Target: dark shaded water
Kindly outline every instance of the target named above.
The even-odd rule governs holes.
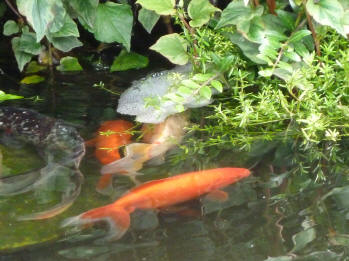
[[[259,162],[253,170],[253,176],[226,189],[231,197],[225,202],[213,202],[204,198],[199,201],[190,202],[190,207],[203,216],[155,213],[150,211],[138,211],[132,214],[131,228],[122,239],[111,243],[97,244],[94,240],[105,232],[103,226],[79,232],[72,229],[63,229],[59,226],[64,218],[79,214],[86,210],[112,202],[128,189],[132,187],[132,183],[126,178],[122,177],[115,179],[116,192],[106,197],[94,191],[99,176],[100,165],[94,157],[92,151],[88,151],[79,167],[86,178],[81,193],[74,205],[62,214],[49,220],[17,222],[16,216],[35,210],[41,210],[59,200],[59,196],[49,191],[36,191],[12,197],[0,197],[0,260],[93,260],[97,261],[110,260],[201,260],[346,260],[349,243],[348,219],[349,215],[349,188],[345,179],[323,185],[315,184],[307,177],[301,177],[291,182],[282,176],[273,175],[267,164],[263,164],[265,154],[255,151],[249,154],[238,154],[228,151],[224,163],[206,162],[206,166],[229,166],[250,167]],[[22,85],[18,90],[11,80],[3,76],[0,81],[2,86],[8,86],[4,90],[28,97],[39,96],[44,100],[33,103],[32,99],[5,103],[7,105],[29,107],[56,118],[63,119],[76,127],[85,139],[89,139],[102,121],[120,118],[115,112],[118,97],[92,86],[101,81],[105,82],[105,87],[115,92],[120,92],[129,85],[130,80],[144,75],[146,71],[113,74],[102,72],[56,75],[54,81],[33,86]],[[142,180],[149,180],[193,170],[199,164],[187,159],[188,170],[181,166],[172,166],[166,163],[155,167],[149,166],[142,170],[145,174]],[[34,162],[38,165],[42,164],[32,147],[21,150],[25,162]],[[34,167],[17,161],[17,165],[21,165],[24,170]]]

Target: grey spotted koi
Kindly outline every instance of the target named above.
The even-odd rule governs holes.
[[[34,145],[37,149],[39,154],[46,162],[46,167],[33,171],[10,177],[0,177],[0,196],[8,196],[15,195],[30,191],[45,185],[50,179],[57,177],[57,175],[68,175],[72,185],[67,187],[63,193],[61,202],[51,208],[51,209],[17,218],[21,220],[44,219],[54,216],[62,212],[70,206],[78,196],[80,192],[83,177],[79,169],[80,162],[85,153],[85,149],[84,142],[75,128],[64,123],[63,121],[52,118],[29,109],[10,107],[0,107],[0,130],[5,134],[2,136],[9,136],[21,142]]]

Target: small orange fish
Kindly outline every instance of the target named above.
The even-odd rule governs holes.
[[[121,238],[130,226],[130,214],[137,209],[159,209],[167,207],[190,200],[194,199],[204,194],[217,192],[219,189],[236,182],[250,175],[250,170],[242,168],[219,168],[207,170],[187,173],[163,179],[147,182],[131,190],[113,203],[108,205],[90,210],[75,217],[68,218],[63,222],[62,227],[73,225],[78,226],[83,226],[100,221],[105,221],[109,223],[110,228],[107,235],[103,240],[115,240]]]
[[[116,120],[112,121],[107,121],[101,124],[100,128],[98,129],[98,133],[97,137],[85,143],[89,145],[93,145],[96,147],[95,154],[96,158],[100,161],[101,164],[105,165],[120,159],[119,149],[120,147],[130,143],[132,136],[129,130],[133,127],[133,123],[123,120]],[[107,174],[101,177],[96,187],[98,191],[103,192],[107,187],[111,185],[112,179],[112,174]]]

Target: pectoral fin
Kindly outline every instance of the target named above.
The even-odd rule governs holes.
[[[229,197],[227,192],[220,190],[214,190],[212,191],[206,195],[206,198],[210,200],[215,201],[223,202],[227,200],[228,198]]]

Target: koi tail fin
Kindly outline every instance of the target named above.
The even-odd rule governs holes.
[[[97,222],[106,222],[109,226],[109,230],[105,237],[99,240],[100,242],[107,241],[112,241],[116,240],[120,238],[125,234],[128,229],[130,225],[130,215],[127,211],[122,208],[114,206],[116,204],[111,204],[105,206],[93,209],[74,217],[68,218],[64,220],[61,226],[64,227],[71,226],[75,226],[83,228]]]
[[[100,173],[105,174],[110,173],[115,174],[115,173],[127,175],[129,174],[133,175],[139,170],[143,167],[143,163],[151,158],[150,152],[153,147],[153,144],[137,143],[132,143],[134,144],[127,145],[125,154],[126,156],[119,160],[117,160],[109,164],[103,166]]]

